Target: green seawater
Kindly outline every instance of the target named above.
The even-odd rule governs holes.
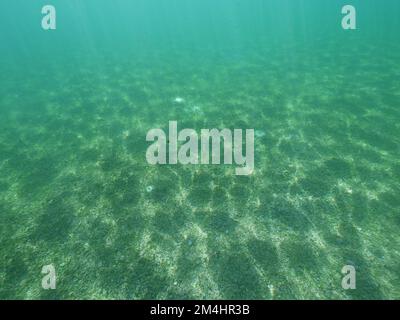
[[[142,0],[1,0],[0,9],[0,299],[400,299],[400,2],[396,0],[185,0]],[[235,176],[233,165],[151,165],[146,162],[147,132],[155,127],[168,131],[168,121],[177,120],[179,128],[255,129],[255,170],[251,176]],[[343,30],[341,8],[348,3],[357,9],[357,30]],[[42,6],[50,4],[57,9],[57,30],[42,30]],[[42,266],[53,264],[58,282],[55,290],[42,289]],[[356,290],[344,290],[341,286],[345,264],[356,269]]]

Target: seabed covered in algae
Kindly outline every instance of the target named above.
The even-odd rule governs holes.
[[[400,70],[399,60],[380,55],[380,67],[388,71],[382,79],[369,62],[366,67],[360,54],[356,75],[346,73],[347,67],[322,69],[323,63],[307,64],[306,70],[287,72],[287,62],[281,57],[266,59],[260,54],[218,63],[200,59],[195,67],[180,57],[169,62],[157,57],[162,67],[139,61],[104,65],[103,72],[95,72],[89,67],[66,73],[60,70],[60,79],[52,79],[40,74],[30,76],[16,88],[18,73],[1,87],[1,104],[14,106],[2,111],[0,139],[1,155],[0,200],[1,214],[1,298],[260,298],[265,299],[304,298],[390,298],[399,297],[399,216],[399,107],[400,91],[396,84]],[[255,143],[255,173],[250,176],[235,176],[232,166],[190,166],[178,165],[152,166],[146,163],[146,133],[150,128],[166,127],[171,118],[188,128],[255,128],[259,133]],[[57,266],[58,290],[42,291],[39,280],[41,267],[50,263]],[[358,290],[344,291],[341,287],[341,268],[348,263],[359,269]],[[345,77],[352,77],[353,87],[342,86]],[[390,86],[393,90],[384,92],[375,89],[381,85]],[[173,101],[178,96],[184,97],[184,101]]]
[[[388,47],[365,44],[338,50],[344,43],[324,41],[323,45],[250,47],[236,55],[234,50],[175,50],[142,54],[126,52],[125,57],[82,55],[34,61],[29,64],[0,64],[0,299],[400,299],[400,125],[400,48],[396,43]],[[255,169],[251,176],[238,176],[231,165],[149,165],[146,160],[146,133],[153,128],[168,130],[168,122],[177,120],[180,128],[255,129]],[[56,267],[57,290],[42,290],[42,266],[50,264]],[[357,270],[357,290],[343,290],[341,269],[352,264]]]

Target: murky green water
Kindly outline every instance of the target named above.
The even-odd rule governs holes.
[[[2,1],[0,10],[0,298],[5,299],[145,299],[391,299],[400,298],[400,85],[399,2],[371,0],[355,1],[278,0],[162,1],[94,0]],[[177,120],[179,128],[255,129],[255,170],[251,176],[236,176],[232,165],[149,165],[146,160],[146,133],[153,128],[167,129],[169,120]],[[341,29],[341,7],[349,3],[357,8],[357,31]],[[44,31],[41,27],[41,7],[52,3],[57,11],[57,30]],[[51,264],[56,268],[57,290],[43,290],[41,267]],[[342,289],[343,265],[352,265],[356,268],[357,290]]]

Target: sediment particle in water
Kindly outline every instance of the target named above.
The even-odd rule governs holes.
[[[184,99],[180,97],[176,97],[174,100],[175,103],[182,103],[186,101]]]

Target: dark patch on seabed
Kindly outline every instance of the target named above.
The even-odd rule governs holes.
[[[349,33],[341,29],[340,1],[327,4],[323,1],[224,1],[220,3],[171,1],[169,6],[153,0],[133,8],[129,1],[118,0],[114,7],[104,1],[59,1],[54,1],[59,15],[58,29],[51,34],[35,29],[40,17],[40,4],[35,0],[18,8],[28,25],[17,28],[3,13],[4,4],[0,5],[1,52],[0,80],[0,299],[396,299],[400,298],[400,124],[400,46],[391,36],[400,30],[392,12],[398,12],[399,3],[385,0],[385,9],[376,1],[354,1],[359,13],[360,29]],[[232,165],[149,165],[146,161],[146,133],[153,128],[167,129],[170,120],[177,120],[179,128],[255,129],[255,170],[251,176],[237,176]],[[42,266],[55,265],[57,277],[57,290],[42,290]],[[354,265],[357,276],[357,290],[344,290],[341,285],[344,265]]]

